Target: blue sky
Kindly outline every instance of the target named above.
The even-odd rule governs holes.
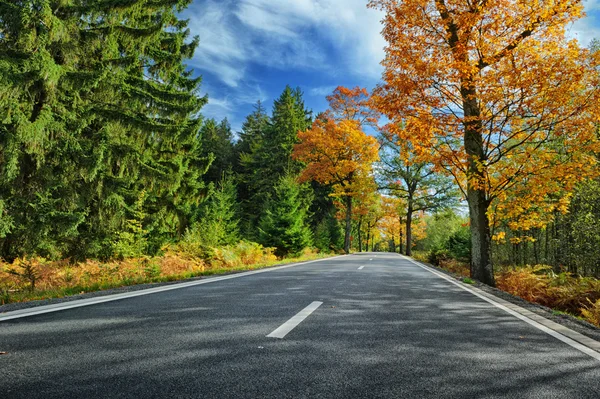
[[[338,85],[373,88],[379,80],[382,69],[379,64],[384,56],[383,48],[386,42],[380,37],[382,13],[366,8],[367,0],[195,0],[190,8],[184,12],[183,17],[189,19],[192,34],[199,36],[201,41],[194,58],[187,63],[203,78],[202,92],[209,94],[209,103],[201,111],[205,117],[220,119],[227,117],[235,131],[239,130],[246,115],[250,113],[257,100],[262,100],[270,111],[273,101],[283,90],[287,83],[304,91],[307,107],[319,112],[327,108],[325,97]],[[593,37],[600,37],[600,0],[586,0],[585,4],[587,16],[570,28],[570,33],[586,46]]]

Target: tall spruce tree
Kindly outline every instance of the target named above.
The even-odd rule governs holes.
[[[193,78],[183,62],[192,56],[198,40],[188,40],[187,23],[176,16],[192,0],[131,0],[127,1],[24,0],[0,3],[0,156],[0,257],[8,259],[28,254],[56,257],[112,256],[115,233],[123,229],[133,213],[149,215],[142,223],[149,239],[148,248],[156,249],[165,241],[182,233],[189,221],[192,208],[199,201],[203,186],[201,176],[205,170],[196,136],[201,121],[197,113],[207,100],[197,95],[200,78]],[[142,212],[137,209],[143,196]]]
[[[213,159],[205,175],[205,181],[217,184],[223,179],[224,174],[232,169],[234,161],[234,146],[232,140],[231,126],[226,118],[218,124],[214,119],[208,119],[203,125],[200,132],[202,150],[205,159]]]
[[[302,167],[301,163],[294,161],[291,157],[293,145],[297,143],[297,132],[310,128],[312,112],[305,108],[301,90],[286,86],[280,97],[274,102],[272,114],[269,124],[262,130],[255,130],[249,137],[249,152],[244,154],[241,158],[242,178],[250,194],[246,203],[244,219],[249,221],[250,231],[256,230],[259,215],[264,211],[269,199],[275,192],[275,187],[281,178],[289,174],[294,175],[298,173]],[[256,114],[256,118],[260,121],[261,114]],[[306,192],[302,197],[307,197]],[[261,126],[259,121],[256,125]]]
[[[260,169],[258,167],[258,158],[256,156],[263,144],[270,119],[265,109],[260,101],[258,101],[253,112],[247,116],[242,126],[239,139],[235,147],[235,159],[234,170],[237,176],[238,199],[241,207],[241,227],[243,235],[247,238],[254,238],[255,221],[257,217],[254,203],[252,201],[253,194],[251,190],[255,176]]]
[[[282,177],[274,188],[274,193],[268,202],[265,212],[262,215],[259,224],[259,239],[260,243],[268,247],[275,247],[277,256],[285,256],[291,254],[297,254],[305,248],[311,243],[311,233],[306,223],[307,208],[301,196],[301,187],[293,177],[289,176]]]

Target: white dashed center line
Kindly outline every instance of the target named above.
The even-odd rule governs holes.
[[[266,336],[272,338],[278,338],[282,339],[292,330],[296,327],[307,317],[324,303],[319,301],[314,301],[308,306],[302,310],[275,330]]]
[[[357,269],[360,270],[361,270],[366,266],[363,266],[365,265],[361,266]]]

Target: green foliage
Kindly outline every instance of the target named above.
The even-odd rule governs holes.
[[[210,119],[205,122],[200,131],[203,157],[207,160],[211,160],[210,165],[205,175],[205,181],[216,184],[222,179],[223,175],[231,169],[234,161],[234,146],[232,142],[232,136],[231,127],[226,118],[218,125],[214,119]]]
[[[301,190],[300,186],[293,177],[284,176],[275,187],[275,192],[272,198],[269,200],[265,211],[259,222],[259,239],[262,244],[269,247],[275,247],[277,256],[285,256],[291,254],[298,254],[311,243],[311,234],[309,229],[305,222],[306,218],[307,208],[303,203],[301,196]]]
[[[444,248],[448,250],[451,256],[455,259],[469,263],[471,255],[471,237],[470,230],[468,226],[462,225],[449,236]]]
[[[224,176],[217,188],[211,186],[208,199],[202,211],[199,219],[192,227],[190,234],[198,241],[207,246],[212,247],[234,244],[239,241],[239,227],[238,208],[236,200],[236,189],[232,176]]]
[[[291,158],[293,147],[297,142],[297,135],[298,131],[307,129],[311,123],[311,112],[305,109],[301,91],[287,86],[280,97],[275,100],[271,117],[268,123],[260,104],[253,114],[249,116],[244,125],[244,132],[240,148],[245,151],[240,154],[240,181],[243,187],[242,194],[248,197],[242,199],[244,203],[243,208],[244,212],[243,216],[249,232],[255,231],[258,224],[258,217],[264,210],[269,198],[274,195],[274,188],[279,179],[290,173],[295,174],[301,170],[302,165]]]
[[[461,241],[468,227],[466,226],[467,218],[459,215],[450,209],[445,211],[436,213],[431,216],[427,216],[426,223],[426,237],[417,243],[417,249],[430,251],[444,248],[449,249],[448,244],[451,237],[457,234],[454,240]]]
[[[343,241],[344,237],[343,233],[343,229],[339,222],[334,215],[328,215],[317,224],[314,234],[313,245],[322,252],[326,253],[331,252],[338,252],[343,246]]]
[[[428,262],[436,266],[440,266],[445,262],[446,262],[453,258],[449,250],[442,248],[437,248],[439,249],[434,249],[429,252],[427,258]]]
[[[201,122],[198,112],[207,100],[197,94],[200,81],[187,70],[183,61],[192,57],[197,41],[189,39],[186,23],[176,16],[191,0],[150,0],[74,2],[59,0],[36,1],[24,0],[16,3],[1,2],[0,73],[0,251],[0,257],[11,259],[27,254],[37,254],[53,258],[68,256],[75,258],[112,256],[115,236],[128,246],[136,239],[133,230],[141,228],[148,232],[148,251],[155,251],[165,242],[177,238],[186,228],[195,206],[200,202],[203,192],[202,176],[207,166],[196,137]],[[125,235],[120,236],[131,209],[144,189],[148,192],[143,211],[151,217],[125,228]]]
[[[114,256],[119,259],[129,258],[131,257],[135,258],[140,257],[146,253],[148,244],[147,239],[147,232],[143,227],[143,221],[145,217],[143,209],[145,198],[145,191],[142,191],[135,205],[131,210],[132,218],[126,220],[122,229],[117,232],[117,239],[114,245]]]

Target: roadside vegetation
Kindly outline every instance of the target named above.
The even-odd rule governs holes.
[[[497,288],[524,299],[585,320],[600,327],[600,280],[593,276],[587,276],[570,271],[568,266],[535,263],[536,254],[532,253],[521,259],[522,263],[513,263],[507,260],[498,264],[495,274]],[[473,283],[470,279],[470,242],[466,225],[466,218],[451,212],[446,212],[426,217],[426,228],[427,236],[415,244],[414,259],[432,264],[461,277],[466,282]],[[495,247],[497,255],[512,250],[520,254],[523,244],[510,244],[496,243]],[[594,264],[588,264],[583,270],[589,270]],[[570,216],[576,218],[576,209]],[[593,240],[593,237],[586,237],[585,240]],[[584,241],[575,245],[586,245]]]
[[[274,255],[273,248],[264,248],[259,244],[243,241],[234,245],[216,248],[210,259],[203,258],[201,253],[176,251],[168,247],[161,256],[117,259],[107,261],[89,260],[75,263],[67,261],[51,261],[41,258],[22,258],[15,260],[12,264],[0,263],[0,305],[15,302],[55,298],[138,284],[167,282],[188,279],[196,277],[259,269],[288,263],[314,260],[329,256],[313,252],[308,248],[295,257],[282,259]]]

